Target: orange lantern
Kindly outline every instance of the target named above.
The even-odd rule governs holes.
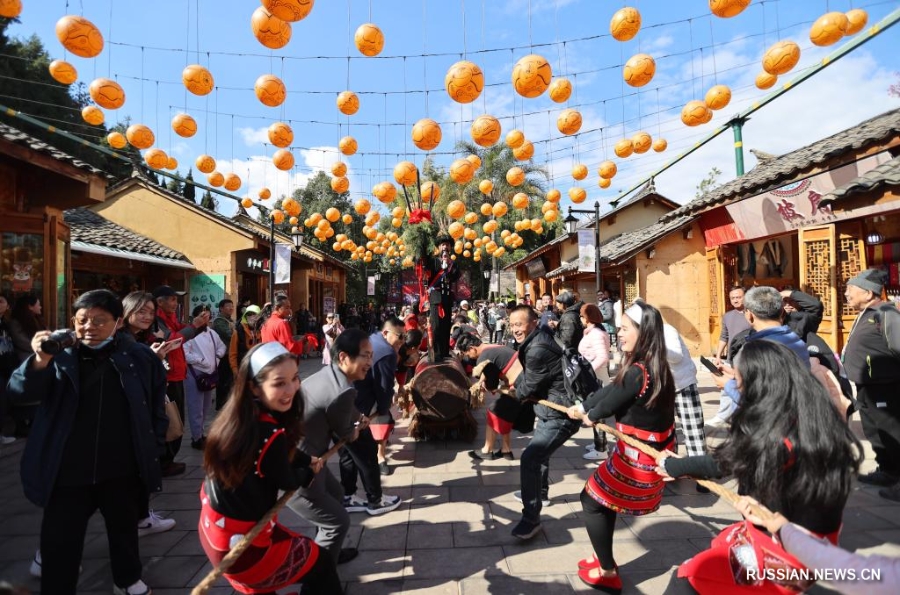
[[[730,102],[732,95],[730,88],[725,85],[715,85],[709,89],[705,96],[705,102],[707,107],[711,110],[719,110],[727,106]]]
[[[142,150],[151,147],[155,141],[155,136],[150,128],[142,124],[133,124],[128,127],[125,134],[129,143],[136,148]]]
[[[849,36],[857,33],[863,29],[867,23],[868,17],[867,12],[862,9],[852,9],[845,14],[848,20],[848,25],[845,34]]]
[[[185,67],[182,73],[182,81],[186,89],[192,93],[199,96],[204,96],[210,93],[214,87],[214,80],[212,75],[208,69],[198,64],[193,64]]]
[[[526,140],[524,134],[521,130],[514,129],[507,134],[505,140],[506,145],[510,148],[513,149],[519,148]]]
[[[356,153],[358,148],[358,144],[355,138],[351,136],[346,136],[341,138],[339,142],[339,149],[341,153],[345,155],[350,156]]]
[[[264,74],[257,78],[254,87],[254,91],[259,101],[265,105],[271,107],[276,107],[282,104],[286,97],[286,88],[282,80],[273,74]]]
[[[542,56],[535,54],[530,54],[520,59],[514,66],[512,70],[512,83],[516,92],[525,98],[534,98],[540,96],[550,85],[552,77],[552,70],[548,61]]]
[[[631,57],[626,63],[623,69],[623,77],[625,82],[632,87],[642,87],[651,81],[654,75],[656,69],[655,60],[648,54],[640,53]]]
[[[799,46],[795,42],[789,41],[779,41],[772,45],[766,52],[762,61],[763,68],[767,73],[775,75],[781,75],[786,73],[793,69],[799,61],[801,51]]]
[[[179,136],[186,138],[193,137],[197,131],[197,123],[193,117],[185,113],[179,113],[171,120],[171,126],[174,132]]]
[[[474,120],[471,127],[471,136],[474,142],[480,146],[485,147],[489,147],[496,143],[499,139],[502,131],[500,123],[496,118],[490,115],[482,115]]]
[[[777,81],[778,76],[764,72],[760,72],[756,77],[755,81],[755,85],[761,90],[765,90],[771,88]]]
[[[464,219],[465,223],[471,225],[475,224],[478,220],[478,215],[473,212],[469,212],[464,215]],[[466,239],[474,239],[474,233],[472,231],[473,237]]]
[[[354,42],[359,52],[366,56],[371,57],[376,56],[383,50],[384,44],[384,35],[378,26],[372,23],[366,23],[359,26],[354,35]]]
[[[80,16],[66,15],[58,20],[55,27],[57,38],[67,50],[78,56],[85,58],[93,58],[100,54],[104,45],[104,39],[99,29],[90,21]]]
[[[478,65],[470,61],[463,60],[452,65],[445,76],[445,87],[450,98],[459,103],[465,104],[470,103],[479,97],[484,87],[484,74]]]
[[[49,71],[52,78],[62,84],[69,85],[73,83],[77,80],[77,71],[74,66],[67,62],[62,60],[53,60],[49,66]]]
[[[216,162],[214,158],[208,155],[199,155],[194,164],[201,173],[209,174],[213,172],[216,166]]]
[[[295,165],[295,159],[291,152],[285,149],[280,149],[275,152],[272,159],[273,163],[277,169],[284,171],[290,170]]]
[[[448,227],[447,231],[450,236],[455,240],[459,239],[463,235],[464,231],[464,227],[462,223],[458,222],[452,222]]]
[[[338,194],[343,194],[349,190],[349,182],[348,178],[344,177],[336,177],[331,179],[331,187],[334,192]]]
[[[259,190],[258,195],[259,199],[262,200],[268,200],[271,196],[271,191],[268,187],[264,187]]]
[[[147,151],[144,156],[144,159],[148,166],[154,169],[164,169],[168,162],[168,157],[163,150],[156,148],[152,148]]]
[[[513,154],[514,158],[520,161],[526,161],[532,158],[534,154],[534,145],[529,140],[525,140],[519,147],[513,150]]]
[[[344,214],[341,219],[342,221],[345,225],[349,225],[353,223],[353,219],[352,215],[348,214]]]
[[[635,134],[632,138],[632,142],[633,152],[636,154],[641,154],[645,153],[650,149],[652,142],[652,138],[649,133],[642,131]]]
[[[577,110],[571,109],[566,109],[559,113],[557,121],[557,125],[560,132],[566,135],[571,135],[577,133],[580,129],[582,125],[582,116]]]
[[[506,175],[506,179],[509,184],[513,186],[519,186],[524,182],[525,178],[525,173],[521,168],[517,167],[512,167],[507,171]]]
[[[749,6],[751,0],[709,0],[710,9],[713,14],[721,18],[730,18],[739,14]]]
[[[11,19],[17,18],[21,14],[22,8],[22,4],[21,0],[0,0],[0,17]]]
[[[519,209],[524,209],[528,207],[529,203],[529,198],[527,194],[519,192],[514,195],[512,201],[513,207]]]
[[[572,169],[572,177],[576,180],[582,180],[586,178],[588,174],[588,169],[586,165],[582,164],[576,164]]]
[[[441,190],[439,186],[432,181],[426,181],[421,185],[420,190],[421,197],[424,202],[430,203],[437,200],[439,198]]]
[[[705,123],[707,121],[708,111],[711,115],[711,112],[704,102],[696,100],[690,100],[683,108],[681,115],[681,119],[684,124],[693,127]]]
[[[217,171],[215,171],[207,176],[208,184],[214,187],[221,187],[224,183],[224,175]]]
[[[667,146],[667,141],[662,138],[658,138],[654,140],[652,148],[656,152],[662,152],[666,150]]]
[[[461,200],[455,200],[450,202],[447,206],[446,211],[448,216],[454,219],[460,219],[465,215],[466,211],[466,206]]]
[[[118,109],[125,103],[125,93],[121,86],[116,82],[110,79],[104,78],[97,78],[89,85],[89,92],[92,99],[99,105],[107,109]]]
[[[334,223],[338,221],[341,217],[340,211],[336,207],[331,207],[326,210],[325,214],[325,218],[330,222]]]
[[[573,203],[578,204],[582,203],[586,198],[586,192],[584,188],[578,187],[573,187],[569,189],[568,194],[570,199]]]
[[[558,203],[561,198],[561,194],[559,190],[555,189],[552,189],[547,192],[546,197],[547,201],[554,203]]]
[[[486,179],[479,182],[479,191],[486,195],[490,195],[493,190],[494,186],[493,181]]]
[[[470,161],[464,158],[460,158],[453,161],[451,164],[449,172],[451,179],[458,184],[464,184],[469,182],[474,177],[475,169]]]
[[[614,177],[617,173],[617,166],[614,162],[610,160],[606,160],[600,164],[598,169],[598,173],[600,177],[610,179]]]
[[[814,45],[821,46],[828,46],[833,44],[840,40],[846,33],[849,26],[849,21],[845,13],[838,12],[829,12],[819,17],[813,24],[810,30],[810,40]]]
[[[489,234],[495,232],[498,227],[498,223],[494,220],[486,221],[482,226],[484,233]],[[505,205],[504,203],[497,203]]]
[[[553,222],[557,220],[559,216],[559,212],[556,210],[549,210],[544,213],[544,219],[548,222]]]
[[[630,40],[636,36],[640,29],[641,23],[641,17],[640,13],[636,8],[630,7],[626,7],[617,11],[611,19],[609,27],[610,32],[614,39],[621,41],[626,41]]]
[[[611,180],[607,178],[602,178],[601,176],[598,181],[598,186],[603,189],[608,188],[611,184]]]
[[[303,19],[310,14],[314,4],[314,0],[261,0],[262,5],[276,17],[286,21],[295,22]]]
[[[354,205],[355,212],[360,215],[366,215],[371,209],[371,203],[366,199],[359,199]]]
[[[336,103],[339,111],[346,115],[354,115],[358,110],[360,106],[359,97],[353,92],[348,90],[340,93],[337,98]]]
[[[631,139],[622,139],[615,144],[614,148],[614,152],[618,157],[622,158],[626,158],[630,156],[633,152],[634,147]]]
[[[495,218],[499,218],[504,216],[508,212],[508,208],[507,204],[501,201],[497,201],[492,207],[492,212]]]
[[[470,162],[475,170],[479,169],[482,163],[481,159],[478,155],[474,154],[469,154],[465,159]]]
[[[116,149],[121,149],[125,147],[127,143],[127,140],[125,136],[119,132],[113,131],[108,134],[106,138],[108,144],[112,147]]]
[[[242,207],[246,208],[250,208],[253,204],[253,203],[252,199],[248,197],[245,197],[241,199],[241,203]]]
[[[275,122],[268,127],[268,137],[271,143],[276,147],[285,148],[289,146],[293,141],[294,137],[292,129],[288,124],[281,122]]]
[[[94,125],[99,125],[103,123],[105,118],[104,114],[101,109],[92,105],[82,107],[81,113],[83,120],[89,124]]]
[[[378,200],[383,203],[386,204],[393,202],[397,194],[397,189],[393,184],[387,181],[385,181],[375,185],[373,189],[373,193]]]
[[[279,49],[285,46],[291,40],[292,29],[290,23],[275,16],[263,7],[259,6],[254,12],[251,18],[251,29],[254,35],[263,46],[273,49]]]
[[[333,163],[331,167],[331,172],[333,176],[338,177],[346,176],[347,170],[347,166],[343,161],[338,161]]]
[[[278,209],[274,209],[271,213],[271,217],[275,224],[278,225],[283,224],[285,216],[284,212]]]
[[[394,168],[393,175],[398,184],[402,186],[407,186],[415,184],[417,177],[417,168],[412,162],[406,161],[400,161]]]
[[[551,100],[557,103],[562,103],[568,100],[572,92],[572,83],[566,78],[554,78],[548,90],[548,93]]]
[[[234,192],[240,188],[242,184],[241,178],[236,174],[232,173],[224,174],[224,182],[223,184],[226,190]]]
[[[440,125],[432,119],[424,118],[416,122],[412,129],[412,140],[416,147],[424,151],[431,151],[440,144],[442,136]]]

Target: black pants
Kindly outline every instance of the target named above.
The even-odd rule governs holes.
[[[184,385],[184,381],[168,381],[166,389],[166,393],[170,401],[176,403],[183,423],[187,425],[185,419],[185,408]],[[160,462],[163,467],[173,462],[180,449],[182,438],[177,439],[166,443],[166,451],[161,457]]]
[[[222,409],[227,400],[233,384],[234,378],[228,357],[225,357],[220,360],[218,367],[218,382],[216,388],[216,399],[215,406],[217,411]]]
[[[87,525],[94,512],[99,509],[105,520],[114,583],[121,588],[126,588],[141,579],[142,567],[139,552],[137,527],[140,492],[145,491],[137,476],[107,481],[96,485],[71,487],[56,486],[44,510],[41,531],[40,547],[42,562],[41,593],[63,595],[76,593]]]
[[[857,399],[860,405],[860,412],[863,429],[865,436],[870,442],[875,455],[876,461],[881,470],[895,476],[900,476],[900,397],[898,397],[896,385],[884,384],[877,385],[857,385]]]
[[[433,335],[433,348],[436,361],[440,361],[450,356],[450,338],[451,320],[453,300],[445,297],[440,304],[432,303],[430,305],[429,317]],[[443,311],[443,316],[439,316],[442,309]]]
[[[380,502],[382,495],[381,477],[378,466],[377,455],[377,444],[369,428],[365,428],[359,434],[358,438],[340,449],[339,456],[341,483],[344,489],[344,494],[349,496],[355,493],[357,489],[357,477],[360,476],[369,502]]]
[[[582,491],[580,499],[585,516],[585,525],[595,553],[603,569],[612,570],[616,568],[612,550],[613,537],[617,516],[616,512],[603,506],[594,500],[586,491]]]

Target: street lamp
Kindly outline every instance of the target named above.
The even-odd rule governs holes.
[[[380,281],[381,277],[381,273],[378,271],[376,271],[374,275],[375,282]]]
[[[483,272],[484,279],[488,285],[488,289],[484,293],[486,299],[489,299],[490,281],[492,273],[491,269],[485,269]]]
[[[595,219],[595,266],[596,296],[598,300],[602,286],[600,262],[600,208],[599,201],[596,201],[594,210],[578,209],[574,209],[569,205],[568,215],[564,221],[567,227],[568,233],[572,234],[576,234],[578,221],[573,215],[573,213],[590,214],[594,213]]]
[[[302,231],[299,227],[295,226],[292,230],[291,234],[294,246],[298,251],[301,249],[303,242],[303,238]]]

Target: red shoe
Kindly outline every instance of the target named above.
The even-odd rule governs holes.
[[[578,570],[589,570],[599,568],[600,565],[596,555],[593,555],[589,558],[582,559],[578,563]]]
[[[620,576],[617,573],[615,576],[605,577],[599,574],[595,577],[591,577],[592,569],[583,569],[578,571],[578,575],[582,582],[595,589],[608,593],[616,595],[620,594],[622,590],[622,584]]]

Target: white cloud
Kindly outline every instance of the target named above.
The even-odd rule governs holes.
[[[246,146],[253,146],[261,144],[270,144],[268,136],[268,130],[266,127],[258,128],[243,127],[236,129],[243,139]]]

